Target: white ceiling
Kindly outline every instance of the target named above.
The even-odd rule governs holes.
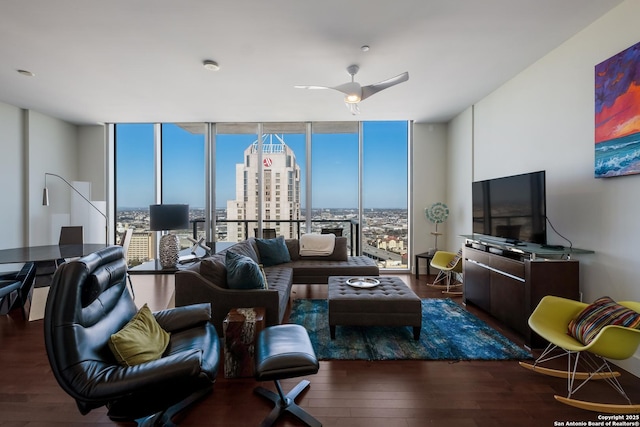
[[[621,2],[617,0],[323,0],[37,0],[2,0],[0,7],[0,101],[79,124],[103,122],[174,122],[406,120],[435,123],[448,120],[517,74]],[[353,117],[345,107],[340,92],[294,89],[294,85],[335,86],[350,80],[345,68],[353,63],[361,66],[355,80],[366,86],[408,70],[410,80],[374,95],[360,104],[361,114]],[[215,59],[222,68],[216,72],[206,71],[201,64],[204,59]],[[36,77],[26,77],[16,72],[19,68],[34,72]],[[370,45],[369,52],[361,52],[361,45]]]

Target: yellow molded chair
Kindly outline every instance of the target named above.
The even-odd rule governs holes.
[[[443,293],[455,295],[461,295],[462,291],[452,291],[451,287],[460,287],[463,283],[456,278],[462,273],[462,261],[461,250],[457,253],[444,251],[437,251],[434,255],[429,265],[439,270],[439,272],[433,283],[427,285],[445,289]]]
[[[554,296],[545,296],[540,302],[529,318],[528,323],[532,330],[550,343],[534,364],[519,362],[522,367],[547,375],[567,379],[568,397],[554,396],[556,400],[574,407],[599,412],[624,414],[631,413],[640,413],[640,405],[633,405],[617,379],[620,373],[612,370],[606,359],[623,360],[634,355],[640,343],[640,330],[621,326],[610,325],[604,327],[588,345],[583,344],[568,334],[568,324],[589,304]],[[575,399],[571,396],[591,379],[607,381],[629,404],[612,404],[591,402]],[[538,366],[542,363],[567,355],[568,363],[566,371]],[[640,302],[620,301],[619,304],[640,313]],[[578,371],[580,362],[586,371]],[[579,384],[575,385],[575,380],[582,380]]]

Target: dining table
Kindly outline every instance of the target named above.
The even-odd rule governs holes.
[[[66,258],[73,258],[85,256],[103,248],[107,245],[103,244],[90,244],[54,245],[29,246],[5,249],[0,249],[0,264],[18,263],[44,261],[49,261]]]

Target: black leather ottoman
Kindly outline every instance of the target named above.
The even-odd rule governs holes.
[[[308,380],[303,380],[285,396],[278,380],[315,374],[319,371],[319,364],[305,328],[299,325],[291,324],[283,324],[269,327],[265,329],[260,333],[256,347],[255,362],[255,378],[259,381],[274,380],[278,394],[262,387],[257,387],[254,392],[274,402],[275,407],[266,419],[261,423],[261,427],[271,426],[283,413],[288,412],[302,421],[307,425],[313,427],[322,427],[321,423],[297,405],[294,401],[297,396],[311,384]]]
[[[336,325],[367,326],[412,326],[415,341],[419,339],[422,323],[422,313],[421,300],[399,277],[387,276],[374,277],[381,282],[377,286],[369,288],[358,288],[348,285],[347,281],[352,276],[331,276],[328,282],[328,315],[331,338],[335,338]]]

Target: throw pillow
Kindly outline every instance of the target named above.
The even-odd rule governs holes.
[[[587,345],[595,338],[602,328],[609,325],[616,325],[634,328],[640,327],[640,314],[632,310],[617,303],[610,297],[606,296],[598,299],[584,309],[576,318],[571,320],[568,326],[568,331],[569,335],[586,345]]]
[[[162,356],[169,343],[170,334],[159,325],[146,303],[123,328],[116,333],[111,335],[108,345],[119,363],[124,366],[132,366],[158,359]]]
[[[227,284],[230,289],[265,289],[265,283],[259,265],[249,257],[235,253],[231,251],[226,251],[225,258],[227,273]]]
[[[283,235],[273,239],[255,239],[262,264],[267,267],[284,263],[290,262],[291,258]]]
[[[447,263],[446,267],[448,268],[452,268],[456,265],[458,261],[462,256],[462,249],[459,249],[455,256]]]
[[[264,289],[269,289],[266,273],[262,264],[259,264],[260,271],[264,281]]]

